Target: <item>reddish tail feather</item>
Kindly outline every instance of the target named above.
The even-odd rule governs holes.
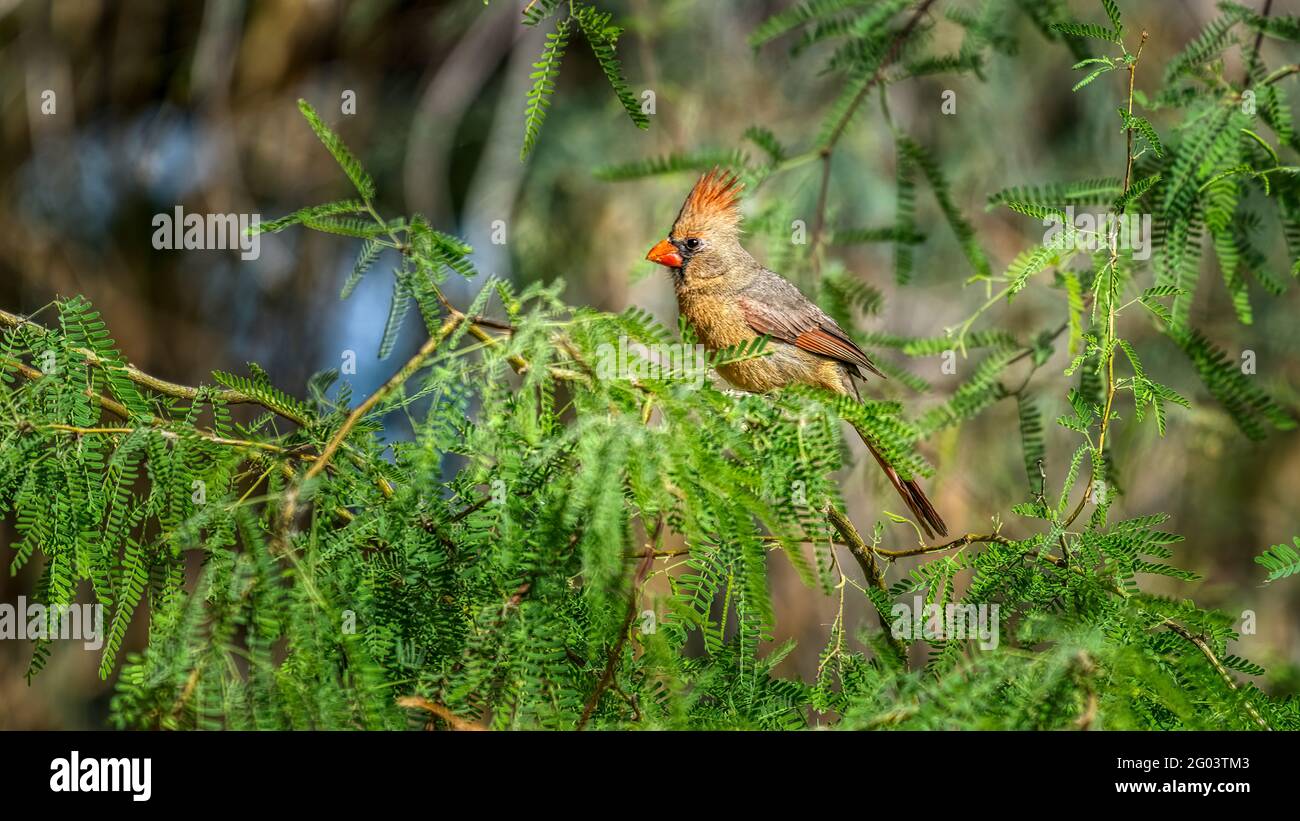
[[[934,539],[936,533],[940,536],[948,536],[947,526],[915,480],[902,480],[895,469],[889,464],[871,441],[859,431],[860,435],[891,483],[929,538]]]

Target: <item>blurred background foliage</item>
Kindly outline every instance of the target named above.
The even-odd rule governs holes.
[[[649,131],[637,130],[619,105],[589,48],[571,43],[538,147],[524,164],[519,160],[529,76],[547,31],[519,24],[524,2],[281,0],[176,3],[157,0],[0,0],[0,307],[30,313],[59,295],[84,294],[99,308],[134,365],[190,385],[256,360],[280,387],[299,393],[309,376],[355,351],[354,395],[369,394],[394,367],[375,358],[390,294],[386,277],[368,277],[346,303],[337,294],[355,258],[355,245],[301,230],[263,238],[260,259],[244,262],[231,252],[153,250],[151,218],[180,204],[188,212],[259,213],[266,219],[346,194],[346,185],[300,119],[295,100],[305,97],[335,126],[376,177],[381,213],[424,213],[435,227],[470,239],[478,270],[522,282],[563,278],[569,303],[616,311],[635,304],[675,326],[676,310],[669,279],[641,257],[667,230],[693,175],[676,174],[634,182],[604,182],[593,170],[675,151],[736,148],[749,125],[764,125],[786,144],[808,146],[834,93],[812,62],[791,58],[787,41],[752,49],[747,36],[790,0],[619,0],[602,4],[626,30],[618,48],[631,89],[655,92]],[[1125,484],[1120,511],[1171,513],[1170,529],[1188,536],[1179,563],[1206,575],[1195,594],[1200,605],[1256,613],[1257,634],[1243,636],[1239,652],[1269,667],[1268,689],[1279,695],[1300,690],[1300,588],[1283,583],[1264,588],[1253,555],[1295,534],[1294,501],[1300,491],[1300,437],[1290,431],[1251,443],[1207,395],[1184,357],[1153,330],[1127,329],[1149,370],[1193,400],[1193,411],[1172,410],[1168,437],[1156,447],[1156,427],[1123,422],[1112,440],[1121,482],[1135,464],[1166,481]],[[1020,183],[1119,175],[1124,139],[1114,114],[1123,72],[1105,76],[1115,93],[1072,94],[1074,55],[1014,16],[1015,59],[994,55],[977,76],[910,79],[887,90],[894,121],[936,154],[996,271],[1041,237],[1036,221],[984,208],[989,193]],[[965,319],[984,299],[983,287],[962,288],[970,269],[927,192],[921,193],[915,279],[904,289],[894,284],[889,244],[836,248],[833,257],[884,292],[884,306],[862,326],[883,333],[932,337]],[[931,497],[956,530],[978,530],[1025,496],[1015,403],[1003,401],[972,423],[950,429],[929,444]],[[94,675],[98,655],[60,646],[32,687],[24,679],[30,644],[0,642],[0,728],[100,727],[111,686]],[[1191,322],[1236,357],[1244,347],[1257,353],[1258,377],[1290,408],[1300,400],[1300,337],[1295,290],[1257,302],[1254,325],[1239,326],[1222,286],[1199,289]],[[887,225],[892,221],[895,172],[891,133],[874,106],[865,106],[835,153],[830,194],[831,226]],[[773,561],[777,640],[799,640],[777,673],[812,680],[836,605]],[[1122,2],[1127,21],[1150,32],[1137,84],[1155,88],[1162,65],[1218,13],[1210,0],[1172,2]],[[750,210],[779,202],[812,223],[820,179],[819,163],[766,182]],[[959,358],[956,374],[942,374],[939,357],[906,360],[896,360],[936,386],[935,396],[922,398],[893,381],[868,391],[903,398],[913,415],[942,400],[974,364]],[[1030,291],[986,320],[1024,335],[1059,322],[1060,308],[1047,293]],[[867,518],[892,501],[862,459],[842,477],[846,503]],[[1065,350],[1036,377],[1048,420],[1063,412]],[[1072,447],[1064,430],[1051,430],[1047,466],[1053,479],[1062,476]],[[0,576],[0,601],[29,595],[37,570]],[[1151,590],[1184,596],[1185,585],[1157,578]],[[1075,18],[1095,19],[1094,3],[1070,2]],[[393,356],[399,362],[420,340],[407,332]],[[939,106],[946,90],[955,92],[956,113],[943,115]],[[490,242],[495,220],[505,221],[508,243]],[[475,285],[453,286],[452,298],[463,304]],[[345,91],[355,92],[356,114],[340,110]],[[45,91],[54,91],[56,114],[40,110]],[[1278,43],[1265,41],[1263,54],[1276,66]],[[864,601],[854,600],[852,624],[866,617]],[[136,624],[127,646],[141,642],[144,624]],[[754,242],[760,261],[777,256]]]

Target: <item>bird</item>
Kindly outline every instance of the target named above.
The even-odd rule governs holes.
[[[645,259],[670,269],[679,310],[707,350],[715,351],[751,342],[762,336],[769,337],[766,356],[718,365],[718,372],[729,384],[743,391],[761,394],[792,385],[810,386],[861,399],[855,379],[865,380],[867,373],[885,376],[837,322],[785,278],[760,264],[741,244],[740,196],[743,186],[737,175],[714,167],[697,181],[685,200],[667,237],[652,247]],[[867,447],[928,537],[947,536],[946,524],[915,480],[903,479],[866,434],[858,431]]]

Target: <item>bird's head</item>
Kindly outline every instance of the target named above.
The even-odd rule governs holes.
[[[711,278],[724,275],[747,255],[739,244],[740,225],[739,196],[742,186],[737,176],[715,168],[698,181],[686,199],[668,237],[654,246],[647,255],[648,260],[672,269],[675,279],[680,282],[689,278]]]

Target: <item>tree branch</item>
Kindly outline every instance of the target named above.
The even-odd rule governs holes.
[[[863,85],[832,130],[826,142],[818,151],[822,164],[822,174],[809,252],[814,275],[820,271],[819,254],[825,231],[826,214],[831,176],[831,165],[834,149],[866,95],[883,79],[886,68],[896,60],[904,42],[935,0],[924,0],[892,40],[890,47],[871,78]]]
[[[201,389],[164,380],[146,373],[128,363],[122,372],[129,380],[152,391],[177,398],[193,400],[199,396]],[[228,404],[256,404],[301,426],[305,426],[310,422],[307,418],[288,409],[271,407],[256,397],[233,389],[209,389],[206,394]],[[48,329],[23,317],[0,309],[0,324],[11,328],[28,327],[48,334]],[[104,368],[109,367],[95,352],[84,348],[76,348],[76,352],[85,358],[89,364]]]
[[[596,708],[604,691],[610,687],[614,680],[615,673],[623,652],[632,623],[636,615],[639,589],[655,558],[655,546],[658,542],[663,528],[664,519],[662,513],[658,518],[640,563],[633,577],[624,620],[614,646],[609,655],[603,673],[585,706],[581,718],[574,729],[583,730]]]
[[[313,479],[323,471],[356,424],[369,413],[371,409],[408,380],[424,365],[427,360],[461,323],[464,317],[459,313],[445,321],[438,332],[429,338],[405,364],[363,402],[354,409],[327,444],[317,460],[304,476],[304,482]]]

